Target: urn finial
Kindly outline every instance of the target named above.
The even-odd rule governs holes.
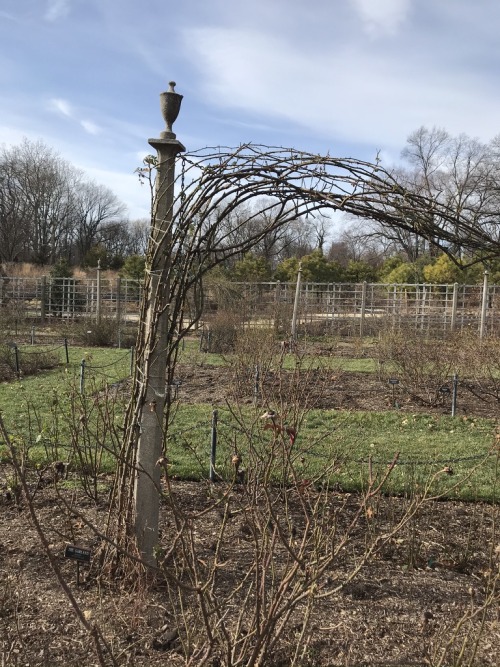
[[[176,136],[172,130],[172,126],[178,116],[183,96],[175,92],[175,87],[176,83],[173,81],[169,81],[169,90],[160,94],[160,99],[161,111],[166,124],[166,130],[160,133],[162,138],[174,139]]]

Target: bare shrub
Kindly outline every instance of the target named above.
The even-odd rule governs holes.
[[[232,352],[235,348],[237,337],[243,326],[244,321],[240,313],[230,310],[219,310],[215,315],[211,317],[208,323],[208,328],[206,341],[208,347],[207,351],[215,353],[225,353]]]
[[[432,493],[435,480],[442,472],[430,473],[424,483],[401,503],[394,506],[384,496],[398,457],[384,470],[376,471],[369,461],[362,473],[366,483],[363,493],[355,496],[336,494],[330,484],[343,462],[332,453],[320,474],[313,474],[297,446],[283,428],[265,429],[260,419],[246,419],[243,411],[233,415],[239,428],[228,470],[233,469],[233,481],[201,488],[196,502],[187,503],[165,469],[164,501],[169,521],[157,553],[158,560],[166,581],[172,619],[169,626],[175,628],[175,652],[183,657],[186,665],[210,664],[239,665],[313,665],[315,637],[313,619],[317,607],[343,590],[363,593],[364,584],[356,582],[364,566],[375,557],[412,537],[411,551],[407,555],[413,565],[419,564],[417,538],[420,522],[419,513]],[[216,526],[208,537],[201,528],[208,516]],[[364,535],[353,554],[352,537]]]
[[[19,376],[26,376],[33,375],[40,371],[52,368],[58,365],[59,361],[58,355],[52,351],[34,350],[26,350],[26,346],[17,348],[17,362],[16,359],[16,346],[13,344],[0,343],[0,380],[5,381],[11,380],[18,377],[17,368],[17,363],[19,363]]]
[[[435,667],[443,667],[447,665],[456,665],[462,667],[470,667],[481,664],[478,656],[486,643],[485,636],[486,630],[498,624],[498,610],[500,602],[500,562],[498,546],[492,553],[491,566],[485,577],[482,587],[482,594],[478,595],[476,590],[471,588],[469,592],[469,606],[457,621],[449,621],[441,631],[431,636],[428,649],[429,658],[428,662]],[[433,634],[432,620],[429,628],[424,627],[428,634]]]
[[[46,398],[50,409],[47,416],[28,399],[22,433],[11,436],[11,441],[16,447],[16,454],[23,474],[31,476],[33,496],[37,490],[67,478],[68,474],[91,500],[98,502],[103,490],[103,477],[116,469],[122,433],[117,423],[122,416],[124,397],[120,387],[99,385],[93,380],[88,381],[85,395],[81,394],[75,385],[67,387],[63,397],[55,391]]]
[[[19,299],[7,299],[0,306],[0,334],[7,336],[14,336],[16,337],[28,334],[31,324],[27,308],[25,302]]]
[[[293,312],[293,304],[280,302],[276,304],[273,314],[274,328],[277,336],[285,338],[290,335]]]
[[[227,360],[233,375],[233,393],[236,398],[253,393],[261,394],[263,385],[272,369],[273,362],[276,362],[279,351],[279,345],[275,339],[272,330],[261,328],[248,328],[240,331],[235,341],[234,352]]]
[[[123,408],[123,399],[117,389],[112,387],[99,388],[90,384],[85,396],[73,389],[69,398],[69,408],[64,409],[58,404],[53,407],[52,425],[60,423],[68,439],[65,449],[66,458],[71,470],[75,473],[81,487],[89,498],[97,502],[102,490],[101,478],[104,474],[115,470],[120,448],[121,432],[117,426],[117,418]],[[47,436],[50,442],[57,442],[57,433],[51,433],[49,425]]]
[[[12,441],[7,431],[0,414],[0,433],[9,451],[11,458],[11,462],[20,485],[26,501],[30,519],[36,531],[38,539],[61,589],[64,593],[76,616],[88,635],[88,639],[92,642],[98,664],[105,667],[107,663],[106,657],[108,657],[112,664],[117,667],[117,663],[111,650],[99,627],[88,620],[64,576],[58,559],[54,553],[52,545],[50,544],[43,526],[40,521],[34,505],[26,473],[19,460],[16,446]]]
[[[85,346],[106,347],[116,346],[118,344],[119,330],[119,326],[115,319],[103,318],[99,321],[87,319],[77,320],[72,328],[73,333],[78,343]]]
[[[160,492],[163,518],[160,541],[155,553],[158,569],[149,576],[133,544],[123,551],[119,570],[96,555],[93,570],[103,591],[120,591],[113,619],[98,609],[89,624],[80,607],[83,596],[74,598],[60,559],[54,558],[49,529],[38,522],[40,538],[63,589],[94,646],[99,664],[121,664],[127,654],[133,662],[135,651],[148,651],[171,663],[193,667],[201,665],[252,666],[269,664],[309,667],[327,663],[314,659],[321,647],[317,638],[318,612],[335,614],[335,600],[340,594],[359,599],[382,586],[368,580],[365,567],[383,557],[394,559],[404,567],[425,568],[427,553],[421,533],[426,521],[427,501],[434,496],[434,481],[446,471],[428,469],[418,476],[412,469],[404,499],[387,498],[392,476],[399,473],[398,455],[387,467],[360,462],[359,475],[365,482],[361,494],[340,494],[335,487],[336,473],[343,468],[342,445],[332,437],[329,448],[322,448],[324,463],[320,471],[312,464],[315,443],[301,434],[301,426],[308,413],[302,397],[310,369],[303,369],[300,354],[292,357],[296,362],[294,370],[261,400],[276,407],[272,416],[235,403],[226,415],[231,445],[219,483],[199,482],[195,493],[185,494],[183,485],[170,477],[167,459],[157,462],[163,469]],[[72,479],[76,476],[88,496],[103,505],[99,487],[103,456],[118,456],[119,432],[112,433],[116,400],[112,391],[90,392],[87,398],[74,394],[69,411],[54,405],[54,432],[46,431],[47,442],[55,441],[65,419],[71,435]],[[471,657],[483,631],[480,622],[489,623],[498,600],[498,581],[492,574],[488,590],[475,604],[473,613],[466,609],[461,621],[455,613],[444,633],[435,632],[432,619],[425,618],[423,635],[429,657],[448,665],[450,656],[459,654],[464,636],[468,638],[467,658]],[[85,504],[71,494],[63,494],[62,482],[55,481],[53,496],[63,539],[75,541],[75,526],[84,524],[98,543],[106,539],[93,513],[98,503]],[[280,368],[281,354],[277,345],[270,354],[263,331],[238,341],[242,361],[266,360]],[[37,513],[30,470],[17,465],[18,475],[32,513]],[[145,628],[147,619],[164,611],[154,630]],[[14,441],[4,434],[6,444],[18,460]],[[301,439],[292,438],[286,426],[294,424]],[[86,487],[79,476],[86,475]],[[111,506],[108,517],[117,509]]]
[[[459,343],[458,339],[453,339],[446,342],[440,342],[416,335],[413,331],[389,330],[381,335],[374,355],[378,361],[380,379],[385,385],[392,376],[398,379],[400,389],[412,398],[433,407],[444,399],[440,389],[449,382],[458,365],[458,355]]]
[[[462,379],[461,385],[476,396],[487,402],[500,403],[500,339],[491,337],[485,338],[478,343],[477,336],[465,335],[461,337],[460,360],[460,368],[459,372]]]

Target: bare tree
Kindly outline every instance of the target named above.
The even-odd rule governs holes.
[[[20,196],[16,165],[12,156],[4,150],[0,158],[0,258],[4,261],[11,262],[22,257],[29,243],[29,231],[27,222],[26,200]]]
[[[437,202],[449,211],[449,220],[436,224],[436,237],[420,234],[418,222],[407,228],[382,220],[373,221],[367,225],[353,225],[350,230],[362,240],[374,239],[383,244],[388,252],[405,254],[412,263],[423,255],[445,250],[459,262],[471,261],[471,257],[464,256],[472,251],[465,241],[467,233],[463,234],[464,222],[469,229],[478,229],[491,239],[498,238],[499,234],[497,220],[500,209],[499,184],[498,138],[486,145],[465,135],[453,137],[442,129],[421,127],[408,137],[407,145],[401,153],[409,168],[398,167],[393,173],[394,178],[406,189]],[[482,250],[476,246],[472,261],[480,259]],[[442,234],[443,229],[451,233],[445,238]],[[453,217],[458,223],[454,230]]]
[[[2,201],[1,233],[10,248],[10,254],[17,258],[23,245],[21,259],[30,259],[42,263],[53,262],[57,256],[61,240],[68,222],[68,217],[71,204],[71,182],[77,172],[51,149],[42,142],[31,142],[25,139],[19,146],[4,150],[0,159],[2,164],[2,177],[0,186]]]
[[[74,223],[75,237],[75,243],[79,254],[79,258],[83,259],[96,240],[99,229],[105,224],[117,220],[124,214],[125,208],[109,188],[90,182],[83,182],[76,192],[73,204],[72,217]]]
[[[257,215],[254,205],[247,204],[240,206],[221,223],[219,235],[224,236],[233,243],[240,244],[245,247],[247,238],[255,237],[261,230],[267,230],[255,244],[251,250],[255,255],[264,259],[269,266],[274,266],[281,260],[294,255],[302,255],[313,250],[314,246],[311,221],[304,216],[292,217],[289,222],[278,227],[272,226],[273,209],[262,211],[262,202],[259,202]],[[237,254],[237,259],[242,259],[245,251]],[[270,204],[276,203],[270,200]]]
[[[129,253],[135,255],[145,255],[147,250],[148,242],[150,231],[150,221],[146,219],[139,219],[129,222]]]
[[[498,188],[499,178],[498,164],[492,142],[489,146],[463,134],[453,138],[445,130],[434,128],[430,130],[422,127],[408,137],[408,144],[402,153],[402,157],[407,159],[413,170],[406,173],[407,187],[417,192],[421,192],[446,206],[452,218],[454,213],[458,225],[455,234],[454,246],[450,251],[460,259],[463,250],[467,250],[467,246],[462,246],[463,237],[458,230],[465,220],[469,227],[481,229],[493,239],[495,233],[496,221],[499,211]],[[431,238],[429,250],[436,246]],[[451,219],[448,224],[453,227]]]
[[[135,255],[140,253],[135,252],[136,244],[136,240],[133,236],[131,226],[127,220],[116,220],[104,224],[96,231],[95,244],[99,246],[105,250],[106,258],[112,262],[123,261],[123,259],[129,255]]]
[[[414,232],[378,222],[361,220],[354,218],[340,236],[339,241],[344,244],[347,258],[356,261],[362,259],[368,254],[372,256],[380,255],[384,257],[403,254],[411,262],[416,261],[419,257],[428,253],[429,242]]]
[[[106,222],[119,221],[124,211],[124,207],[110,190],[85,180],[81,171],[77,170],[41,141],[33,142],[25,139],[20,145],[2,149],[0,156],[0,224],[1,256],[5,261],[22,260],[43,263],[54,263],[60,256],[70,260],[76,244],[81,259],[94,243],[98,229]]]
[[[330,218],[324,215],[317,215],[312,216],[311,223],[310,221],[311,232],[314,237],[315,243],[315,248],[323,252],[325,248],[326,240],[330,229],[332,225],[332,222]]]

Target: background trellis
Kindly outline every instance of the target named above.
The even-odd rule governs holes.
[[[500,285],[477,285],[445,284],[317,283],[302,282],[300,289],[298,320],[299,331],[315,334],[329,334],[370,336],[389,326],[440,335],[466,330],[495,336],[500,329]],[[0,277],[0,314],[5,322],[9,312],[38,324],[59,319],[106,318],[125,323],[132,323],[138,320],[141,289],[136,280],[102,278],[98,277],[89,279]],[[200,324],[209,323],[218,312],[236,309],[243,323],[249,326],[269,326],[285,333],[290,324],[296,288],[295,283],[266,282],[256,283],[220,283],[207,281],[204,308]]]

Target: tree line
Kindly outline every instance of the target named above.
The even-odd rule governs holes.
[[[41,141],[31,141],[25,138],[19,145],[0,148],[0,262],[31,262],[43,265],[52,264],[62,260],[72,265],[97,263],[97,259],[103,260],[105,264],[118,267],[127,255],[144,253],[149,231],[149,221],[129,221],[126,215],[126,208],[109,188],[87,179],[82,171],[77,169]]]
[[[300,259],[305,280],[321,282],[469,282],[479,282],[485,269],[489,269],[493,282],[500,282],[500,259],[489,255],[486,262],[477,247],[471,252],[467,236],[461,229],[466,220],[466,228],[478,229],[498,245],[500,241],[500,135],[486,144],[462,134],[455,138],[442,129],[421,127],[410,135],[401,154],[401,162],[392,171],[397,182],[416,197],[423,196],[452,213],[446,225],[453,241],[420,233],[418,220],[408,220],[408,225],[394,225],[385,217],[359,218],[352,214],[317,211],[293,218],[285,225],[273,227],[268,218],[275,215],[271,206],[268,210],[248,201],[230,211],[220,226],[221,243],[245,247],[245,237],[260,237],[250,253],[235,253],[216,268],[219,277],[240,281],[295,280]],[[61,260],[70,265],[96,266],[99,260],[103,268],[132,268],[131,274],[141,274],[149,231],[149,220],[128,221],[124,206],[108,188],[91,181],[42,142],[25,140],[20,145],[0,149],[0,260],[5,262],[24,261],[51,265]],[[343,231],[335,234],[341,220]]]
[[[319,283],[358,283],[363,282],[397,284],[451,284],[456,282],[462,284],[478,284],[482,282],[485,268],[481,263],[462,269],[445,254],[434,257],[429,254],[423,255],[412,263],[399,254],[384,259],[369,253],[366,258],[354,259],[343,243],[333,243],[328,254],[316,249],[300,257],[294,256],[283,260],[277,264],[274,270],[263,258],[251,253],[226,268],[219,268],[211,274],[213,279],[240,282],[265,282],[270,281],[295,282],[300,264],[304,281]],[[500,261],[488,263],[491,284],[500,284]],[[340,245],[341,259],[333,259],[339,251]]]

